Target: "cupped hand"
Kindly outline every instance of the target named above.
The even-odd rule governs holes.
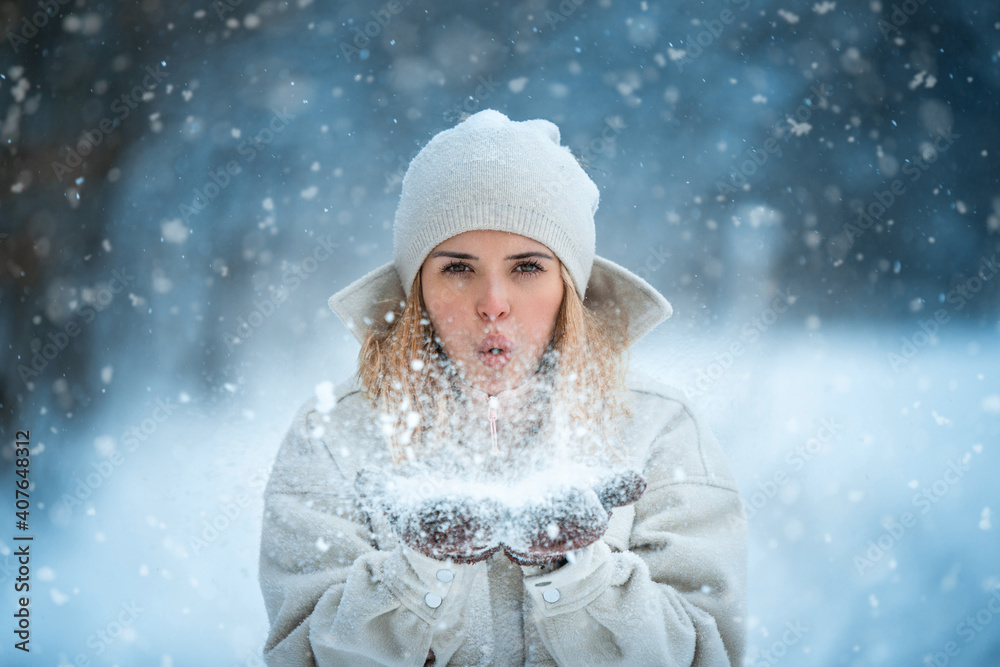
[[[408,546],[426,555],[439,560],[450,560],[460,563],[475,563],[491,557],[500,547],[494,530],[501,522],[502,512],[498,503],[486,499],[471,503],[468,498],[442,497],[426,500],[411,508],[389,512],[388,518],[400,540]]]
[[[622,470],[605,477],[594,487],[603,506],[610,512],[613,508],[633,504],[641,498],[646,488],[646,481],[639,473],[633,470]]]
[[[376,469],[362,469],[357,475],[355,486],[360,498],[383,511],[395,533],[404,544],[432,558],[463,563],[474,563],[487,559],[502,547],[509,559],[520,565],[534,565],[550,563],[563,559],[568,552],[584,548],[597,541],[606,531],[614,508],[634,503],[640,499],[646,487],[644,477],[632,470],[621,470],[607,473],[583,486],[565,483],[538,489],[529,484],[531,495],[511,505],[491,496],[449,493],[448,484],[414,494],[414,482]]]
[[[503,544],[505,554],[514,562],[520,565],[533,565],[553,562],[562,558],[567,552],[583,548],[597,541],[607,529],[610,516],[594,489],[570,487],[553,492],[527,503],[512,516],[512,522],[519,530]]]
[[[369,468],[360,470],[355,478],[355,488],[360,498],[383,512],[400,541],[411,548],[432,558],[463,563],[474,563],[488,558],[501,547],[494,531],[502,522],[504,513],[499,503],[489,498],[475,499],[454,495],[428,494],[424,496],[404,493],[400,488],[404,480],[389,475],[383,471]]]
[[[621,470],[602,477],[590,488],[571,487],[526,505],[513,521],[524,527],[519,542],[503,545],[507,558],[520,565],[537,565],[555,562],[564,558],[567,552],[586,547],[595,542],[606,532],[613,509],[638,502],[646,488],[645,479],[635,470]]]

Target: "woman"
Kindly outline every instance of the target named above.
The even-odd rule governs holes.
[[[330,306],[362,342],[358,374],[327,395],[310,398],[299,410],[281,446],[265,494],[259,577],[271,626],[264,650],[268,665],[642,665],[740,665],[744,648],[746,521],[734,479],[715,439],[677,391],[628,368],[627,349],[672,313],[669,304],[655,289],[626,269],[596,255],[594,218],[600,194],[548,120],[514,122],[495,110],[484,110],[434,137],[413,160],[405,176],[394,228],[394,259],[330,297]]]

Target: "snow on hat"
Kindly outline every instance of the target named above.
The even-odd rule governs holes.
[[[594,219],[600,192],[566,146],[560,145],[560,132],[556,124],[540,119],[518,122],[493,109],[486,109],[435,135],[413,159],[405,175],[394,225],[394,261],[379,267],[330,297],[329,305],[361,342],[369,325],[408,297],[415,277],[429,253],[441,242],[469,230],[496,230],[519,234],[544,244],[565,264],[586,307],[628,317],[627,339],[633,344],[671,314],[673,309],[663,296],[637,275],[595,253],[596,236]]]

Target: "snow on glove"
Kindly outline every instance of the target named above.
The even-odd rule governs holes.
[[[603,506],[610,512],[613,508],[633,504],[641,498],[646,488],[646,481],[640,474],[632,470],[624,470],[616,473],[602,480],[595,488]]]
[[[500,548],[494,528],[501,524],[504,514],[499,502],[489,498],[469,498],[458,495],[431,495],[423,497],[419,494],[407,493],[407,480],[393,477],[374,469],[359,470],[354,486],[360,496],[383,511],[395,533],[404,544],[432,558],[463,563],[474,563],[490,557]]]
[[[571,488],[551,493],[542,499],[527,503],[521,510],[512,516],[512,522],[517,528],[516,536],[509,536],[503,545],[506,556],[519,565],[533,565],[547,563],[562,559],[567,552],[583,548],[597,541],[607,529],[610,516],[594,489],[588,488]]]
[[[645,491],[646,482],[640,474],[632,470],[622,470],[599,478],[591,489],[573,488],[561,495],[554,496],[541,503],[530,503],[513,522],[526,528],[520,535],[523,541],[519,544],[504,544],[505,554],[513,561],[521,565],[537,565],[560,560],[566,552],[588,546],[599,539],[605,533],[613,508],[636,503]],[[596,495],[599,505],[595,504],[592,495]]]
[[[493,528],[499,523],[502,513],[498,503],[485,498],[471,504],[468,499],[456,497],[442,497],[425,501],[411,511],[389,514],[389,520],[400,539],[412,548],[438,560],[450,559],[459,563],[474,563],[491,557],[499,548]]]
[[[631,470],[609,472],[585,466],[560,466],[555,476],[550,468],[511,484],[481,483],[437,477],[420,480],[411,476],[390,475],[378,469],[360,470],[354,484],[359,495],[383,511],[394,531],[403,543],[433,558],[468,563],[487,559],[501,547],[511,560],[523,565],[548,563],[559,560],[569,551],[583,548],[598,540],[606,531],[613,508],[637,502],[647,486],[642,476]],[[512,504],[505,503],[500,499],[514,499]]]

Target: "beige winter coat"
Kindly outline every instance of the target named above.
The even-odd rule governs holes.
[[[488,560],[472,565],[448,565],[401,546],[383,516],[362,510],[352,487],[358,468],[384,458],[385,448],[374,413],[353,378],[335,389],[336,406],[327,413],[317,412],[317,398],[311,398],[298,410],[277,455],[265,495],[259,578],[271,627],[263,651],[267,665],[424,665],[431,650],[438,665],[597,665],[737,666],[742,663],[745,635],[747,542],[746,519],[733,476],[716,440],[679,391],[631,370],[626,385],[632,391],[634,415],[623,433],[634,465],[647,479],[647,490],[635,505],[614,509],[608,530],[600,541],[576,553],[576,560],[557,569],[514,566],[501,551]],[[526,384],[498,394],[497,431],[501,437],[532,405],[531,388]],[[481,391],[482,413],[467,418],[482,421],[488,439],[487,394]]]

